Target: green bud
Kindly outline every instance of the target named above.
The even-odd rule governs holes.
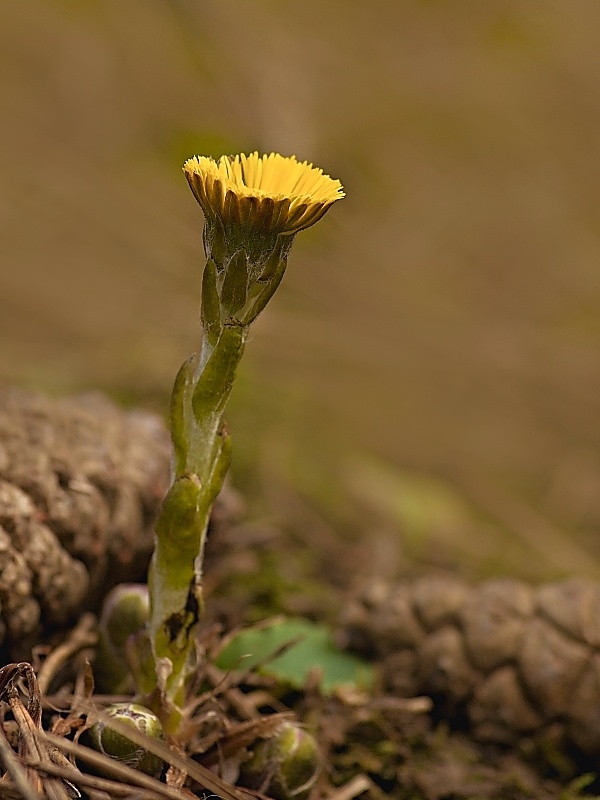
[[[99,639],[94,669],[96,681],[101,691],[116,694],[124,693],[132,689],[132,676],[126,653],[126,647],[128,639],[143,630],[149,618],[149,602],[147,586],[140,584],[120,584],[112,589],[105,599],[98,627]]]
[[[158,776],[164,767],[164,763],[162,759],[136,744],[122,734],[112,729],[104,721],[96,721],[87,732],[87,740],[93,749],[143,773]],[[163,730],[159,718],[145,707],[134,703],[118,703],[108,707],[103,711],[106,715],[126,725],[134,728],[151,738],[161,740],[163,736]]]
[[[250,760],[242,765],[242,780],[248,788],[258,789],[277,800],[306,800],[318,776],[320,765],[318,746],[314,737],[293,722],[284,722],[272,737],[263,741],[256,747]]]

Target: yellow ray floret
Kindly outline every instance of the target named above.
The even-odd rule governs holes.
[[[285,157],[275,153],[262,156],[255,152],[248,155],[223,156],[217,161],[209,157],[197,156],[186,161],[183,168],[195,196],[207,217],[217,216],[226,224],[239,224],[267,232],[291,234],[314,224],[336,200],[344,197],[342,184],[308,162],[299,162],[295,156]]]

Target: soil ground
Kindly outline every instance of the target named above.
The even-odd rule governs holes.
[[[558,736],[522,736],[512,746],[477,742],[460,705],[450,712],[439,697],[428,711],[417,700],[412,704],[386,691],[380,678],[374,696],[357,701],[342,697],[326,699],[311,689],[282,697],[308,726],[316,724],[330,783],[343,785],[359,776],[368,776],[368,788],[362,797],[438,800],[516,800],[576,797],[600,788],[595,777],[596,761],[583,755]],[[208,615],[229,630],[276,614],[299,615],[328,622],[338,633],[338,641],[347,641],[340,619],[377,568],[372,549],[356,531],[343,535],[317,513],[312,505],[293,491],[286,493],[289,508],[295,508],[296,520],[289,518],[287,527],[243,523],[217,528],[208,543],[207,560]],[[408,578],[432,574],[431,564],[412,565]],[[373,627],[380,631],[380,622],[373,617]]]
[[[471,587],[449,564],[403,557],[396,530],[372,521],[372,530],[364,531],[362,513],[330,520],[295,488],[271,479],[265,492],[247,485],[243,495],[228,486],[214,507],[207,543],[203,586],[207,610],[198,635],[204,653],[197,676],[199,700],[180,745],[199,765],[218,768],[232,782],[257,737],[268,735],[282,714],[291,714],[318,738],[324,766],[312,799],[366,796],[431,799],[575,797],[582,788],[592,788],[600,741],[597,716],[600,587],[595,582],[569,581],[535,588],[513,579],[487,581],[487,589]],[[90,702],[102,708],[107,699],[95,693],[87,658],[94,660],[94,615],[77,616],[83,608],[98,610],[99,599],[116,580],[144,576],[151,550],[151,520],[169,481],[168,433],[156,415],[123,411],[99,394],[56,401],[15,389],[1,394],[0,437],[4,457],[0,474],[2,635],[12,660],[28,658],[32,643],[46,727],[66,735],[81,728]],[[326,656],[319,649],[300,684],[269,673],[269,650],[262,670],[221,672],[215,659],[221,644],[232,632],[260,625],[281,614],[329,626],[339,650],[353,653],[371,664],[376,675],[372,689],[340,687],[323,693],[316,673]],[[0,669],[0,699],[14,703],[12,673],[29,681],[29,705],[37,696],[30,666]],[[263,502],[278,513],[269,520],[257,510]],[[171,776],[171,788],[184,780],[179,766]],[[71,632],[63,630],[69,618],[77,623]],[[18,707],[11,705],[15,723],[19,724]]]

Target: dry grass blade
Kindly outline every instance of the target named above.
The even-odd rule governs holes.
[[[349,782],[336,790],[325,799],[328,800],[351,800],[368,790],[373,788],[373,782],[365,775],[358,775]]]
[[[37,734],[41,733],[41,728],[37,726],[19,698],[17,690],[13,685],[8,690],[8,701],[19,728],[20,743],[19,748],[22,755],[35,758],[44,763],[52,763],[47,750],[39,740]],[[59,779],[49,778],[42,787],[40,776],[32,769],[29,774],[35,776],[34,780],[40,790],[44,792],[48,800],[69,800],[69,794],[64,784]]]
[[[115,760],[68,740],[40,731],[41,738],[61,750],[73,755],[105,773],[112,774],[124,782],[155,792],[158,796],[168,798],[168,800],[181,800],[182,794],[157,780],[122,764]],[[193,761],[182,758],[169,751],[167,747],[157,745],[129,726],[113,724],[115,720],[106,716],[106,722],[119,732],[124,734],[132,741],[168,761],[171,765],[183,770],[194,780],[207,789],[217,794],[223,800],[248,800],[252,795],[229,786],[212,773],[196,765]],[[99,715],[103,722],[106,715]]]
[[[42,740],[87,763],[92,767],[106,774],[112,774],[124,784],[129,785],[131,791],[137,791],[138,787],[154,794],[155,797],[163,797],[169,800],[181,800],[181,793],[171,789],[160,781],[123,764],[118,761],[72,741],[42,731],[39,735]]]
[[[208,766],[219,762],[220,758],[227,758],[243,748],[247,747],[258,739],[271,737],[285,720],[289,720],[292,715],[288,714],[272,714],[261,719],[238,723],[229,731],[220,736],[218,742],[208,750],[197,757],[203,765]]]
[[[0,699],[5,699],[15,687],[15,683],[19,678],[23,678],[26,684],[28,695],[27,711],[33,721],[34,725],[39,727],[41,720],[41,695],[35,674],[31,665],[27,662],[20,662],[6,665],[0,669]]]
[[[23,800],[23,795],[19,789],[17,789],[13,783],[6,782],[0,781],[0,800]],[[41,800],[41,796],[35,794],[35,797]]]
[[[39,690],[42,695],[46,694],[54,677],[64,663],[78,651],[94,645],[97,641],[97,633],[95,629],[95,616],[91,614],[84,614],[66,641],[54,649],[45,660],[39,669],[37,677]]]
[[[201,786],[217,794],[224,800],[246,800],[249,796],[248,792],[229,785],[216,776],[213,772],[198,764],[194,760],[180,756],[165,744],[149,737],[132,727],[90,706],[88,710],[93,710],[94,715],[108,727],[125,736],[136,744],[156,755],[172,766],[187,773],[190,777]]]
[[[46,749],[38,740],[37,734],[41,729],[41,694],[32,666],[26,662],[8,664],[0,670],[0,698],[8,702],[19,730],[19,756],[33,758],[45,763],[50,763],[50,756]],[[60,780],[53,778],[48,779],[43,786],[40,776],[35,770],[27,769],[22,775],[22,770],[17,769],[18,759],[14,758],[3,747],[3,756],[6,768],[16,782],[18,775],[19,786],[27,787],[26,798],[38,796],[42,794],[50,800],[69,800],[69,795],[65,786]],[[27,692],[27,708],[22,702],[17,684],[19,678],[25,681]],[[8,745],[3,732],[1,739],[3,744]]]
[[[154,789],[146,789],[129,784],[80,772],[72,766],[68,767],[55,764],[43,764],[38,761],[31,760],[27,762],[28,766],[36,769],[43,773],[64,779],[85,788],[106,792],[112,797],[127,797],[133,794],[141,800],[156,800],[157,795]]]
[[[41,795],[29,782],[27,773],[16,756],[9,743],[3,730],[0,733],[0,758],[6,771],[11,778],[15,787],[25,800],[40,800]]]

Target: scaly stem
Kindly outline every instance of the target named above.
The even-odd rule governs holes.
[[[157,678],[158,696],[155,703],[167,728],[177,726],[185,697],[186,683],[196,664],[194,633],[202,612],[201,578],[204,543],[212,505],[220,490],[230,462],[230,440],[223,424],[223,413],[232,388],[236,370],[244,349],[247,327],[231,321],[221,324],[219,333],[203,318],[205,332],[200,354],[184,363],[175,382],[171,407],[173,439],[175,454],[175,478],[164,502],[155,528],[156,542],[149,573],[150,613],[149,631]]]

